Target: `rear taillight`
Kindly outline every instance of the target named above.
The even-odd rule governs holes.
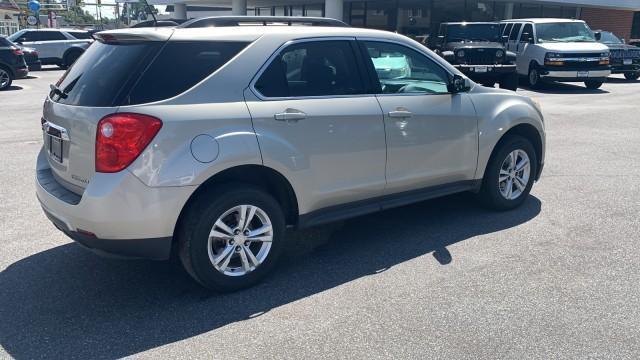
[[[24,55],[24,52],[20,49],[16,49],[13,51],[15,55]]]
[[[106,116],[100,120],[97,127],[96,142],[95,167],[96,172],[111,173],[121,171],[130,165],[142,152],[152,140],[158,132],[162,126],[162,121],[154,117],[146,115],[131,113],[119,113]]]

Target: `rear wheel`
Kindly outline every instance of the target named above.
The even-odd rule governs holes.
[[[238,186],[225,185],[203,194],[187,211],[178,236],[181,261],[189,274],[207,288],[223,292],[234,291],[254,285],[265,277],[275,265],[284,248],[285,221],[283,213],[277,201],[263,190],[248,185]]]
[[[75,62],[82,54],[82,52],[75,50],[68,53],[64,56],[63,63],[58,65],[61,69],[66,69],[75,63]]]
[[[626,73],[624,75],[627,80],[632,80],[634,81],[639,79],[640,77],[640,71],[636,71],[638,72]]]
[[[596,90],[594,89],[599,89],[603,84],[603,82],[601,81],[585,81],[585,86],[589,89]]]
[[[515,73],[504,77],[500,82],[500,88],[516,91],[518,87],[519,80],[519,76]]]
[[[8,69],[4,67],[0,66],[0,90],[4,90],[8,89],[11,85],[13,80],[12,72]]]
[[[495,210],[510,210],[522,204],[530,192],[537,172],[537,157],[533,146],[530,141],[523,137],[514,135],[503,140],[500,146],[492,156],[486,170],[479,196],[484,204]]]

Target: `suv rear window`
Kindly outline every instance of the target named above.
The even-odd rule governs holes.
[[[185,91],[218,69],[245,47],[248,43],[201,41],[187,42],[145,42],[112,44],[95,41],[62,78],[58,87],[64,95],[53,91],[49,94],[52,100],[64,104],[80,106],[108,106],[130,105],[162,100],[175,96]]]

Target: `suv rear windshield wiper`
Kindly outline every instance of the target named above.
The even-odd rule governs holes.
[[[57,95],[61,98],[67,98],[68,94],[63,91],[56,85],[54,84],[50,84],[50,88],[53,94]]]

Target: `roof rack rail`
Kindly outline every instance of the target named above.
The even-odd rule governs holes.
[[[260,25],[264,26],[275,25],[285,25],[289,26],[296,25],[317,26],[340,27],[349,27],[349,25],[339,20],[329,18],[313,17],[287,17],[265,16],[214,16],[210,17],[198,18],[187,21],[179,26],[181,28],[219,27],[225,27],[247,25]]]

